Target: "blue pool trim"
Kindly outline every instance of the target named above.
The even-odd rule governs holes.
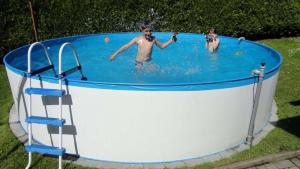
[[[152,91],[188,91],[207,90],[227,88],[242,86],[253,84],[253,80],[257,77],[251,76],[249,71],[249,76],[237,79],[231,79],[223,81],[216,81],[200,83],[178,83],[156,84],[144,84],[122,83],[99,82],[91,81],[86,81],[70,79],[65,79],[64,84],[81,87],[96,88],[102,89],[123,90],[129,90]],[[265,80],[272,76],[278,72],[282,63],[282,57],[280,53],[269,47],[265,45],[250,41],[244,40],[245,42],[254,44],[262,47],[272,52],[276,53],[279,60],[278,64],[272,68],[272,69],[265,73]],[[53,44],[68,42],[71,42],[75,40],[91,36],[95,36],[106,35],[110,33],[102,33],[100,34],[82,35],[60,38],[47,40],[42,42],[47,46]],[[8,64],[9,56],[14,52],[25,48],[29,48],[29,44],[24,46],[16,49],[12,51],[5,55],[3,61],[7,69],[8,69],[22,76],[26,76],[25,72],[14,67]],[[58,82],[58,78],[46,76],[34,76],[31,78],[38,80],[44,80],[44,81],[57,84]],[[220,37],[232,39],[238,39],[230,37],[220,36]],[[184,34],[199,35],[194,33],[186,33]],[[123,32],[119,34],[133,33],[131,32]],[[169,31],[165,33],[170,33]]]

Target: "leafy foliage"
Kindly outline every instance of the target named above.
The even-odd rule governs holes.
[[[250,39],[256,39],[289,36],[295,36],[300,34],[300,1],[296,0],[288,0],[284,1],[278,0],[205,0],[182,0],[178,1],[166,0],[154,1],[156,0],[128,0],[124,1],[120,0],[57,0],[33,0],[34,14],[36,18],[38,33],[40,40],[57,37],[104,32],[116,32],[139,31],[137,24],[146,20],[152,21],[156,31],[172,31],[206,33],[210,27],[214,27],[219,34],[230,36],[244,36]],[[28,1],[20,0],[0,0],[0,56],[2,56],[10,50],[19,46],[33,41],[32,26],[28,4]]]

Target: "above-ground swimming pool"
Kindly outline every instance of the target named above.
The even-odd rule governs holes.
[[[47,48],[57,71],[58,51],[61,45],[66,42],[71,42],[78,51],[83,73],[88,79],[84,81],[80,80],[80,73],[75,73],[67,77],[63,86],[67,93],[63,98],[63,118],[67,120],[63,130],[63,145],[67,153],[90,159],[129,163],[148,163],[167,162],[199,158],[235,147],[245,142],[248,132],[257,78],[251,74],[253,69],[258,69],[261,62],[266,63],[265,75],[255,125],[254,133],[261,131],[267,123],[270,117],[279,69],[282,61],[279,53],[268,47],[246,40],[240,41],[234,38],[220,37],[221,45],[216,53],[209,53],[205,47],[205,36],[200,34],[184,33],[179,34],[177,42],[164,49],[160,49],[155,46],[152,53],[152,60],[144,64],[141,70],[135,69],[136,46],[133,46],[118,56],[114,62],[109,61],[110,55],[140,33],[106,33],[108,34],[86,35],[62,38],[49,40],[42,42]],[[25,118],[28,112],[28,101],[23,89],[28,88],[28,79],[25,75],[27,68],[27,53],[29,46],[27,45],[12,51],[5,56],[4,60],[14,100],[22,126],[26,130]],[[47,96],[32,96],[33,102],[33,115],[54,117],[58,116],[58,98]],[[58,146],[58,128],[35,124],[33,128],[33,139],[42,144]],[[33,77],[32,86],[46,88],[58,88],[58,81],[51,70]],[[41,47],[34,47],[32,55],[32,68],[37,69],[48,64],[44,52]],[[63,69],[66,70],[76,65],[71,50],[66,49],[63,55]],[[153,35],[162,42],[169,39],[172,33],[161,33],[157,32]]]

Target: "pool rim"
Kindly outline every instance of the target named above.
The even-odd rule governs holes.
[[[157,84],[153,83],[148,83],[144,84],[138,83],[116,83],[110,82],[88,81],[90,80],[85,81],[74,79],[70,79],[68,78],[64,80],[64,84],[74,86],[92,88],[96,88],[122,90],[137,90],[166,91],[183,91],[206,90],[228,88],[242,86],[252,84],[256,81],[256,77],[251,75],[249,71],[249,76],[245,77],[230,79],[215,81],[202,82],[186,83],[161,83]],[[248,42],[258,46],[277,54],[271,57],[277,57],[278,61],[276,65],[272,67],[269,71],[266,71],[264,79],[267,79],[275,74],[279,71],[283,59],[280,53],[274,49],[264,44],[259,43],[254,41],[246,40],[242,40]],[[75,38],[77,39],[94,36],[99,36],[115,34],[125,34],[140,33],[138,32],[112,32],[110,33],[105,33],[89,34],[69,36],[57,38],[49,39],[39,42],[44,43],[52,43],[56,41],[63,42],[68,42],[69,39]],[[3,61],[5,67],[21,76],[26,77],[26,72],[22,70],[18,69],[14,67],[8,63],[8,58],[13,57],[13,53],[24,48],[28,48],[31,44],[27,44],[12,50],[5,55],[4,54]],[[32,77],[34,79],[38,79],[52,83],[58,83],[58,78],[44,75],[37,75]],[[187,33],[182,32],[181,34],[192,35],[200,35],[204,36],[204,34],[192,33],[187,32]],[[225,36],[218,36],[224,38],[238,40],[238,38],[231,37]],[[173,32],[153,32],[160,34],[170,34]]]

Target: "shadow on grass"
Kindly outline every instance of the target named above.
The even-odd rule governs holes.
[[[277,127],[281,128],[286,131],[300,138],[300,116],[298,116],[294,117],[280,120],[277,122]]]
[[[9,157],[7,156],[9,156],[15,152],[19,147],[23,145],[20,141],[19,143],[15,144],[8,152],[0,156],[0,161],[4,160],[5,159]]]
[[[33,168],[38,165],[38,163],[42,160],[43,156],[40,156],[36,159],[32,158],[34,159],[32,163],[30,168]],[[27,166],[27,163],[26,164]]]
[[[63,160],[66,160],[67,162],[64,166],[64,167],[62,168],[67,169],[72,166],[70,165],[72,164],[80,158],[80,156],[78,155],[66,154],[63,156]]]
[[[296,106],[300,106],[300,100],[295,100],[297,101],[293,101],[289,102],[291,105]]]

